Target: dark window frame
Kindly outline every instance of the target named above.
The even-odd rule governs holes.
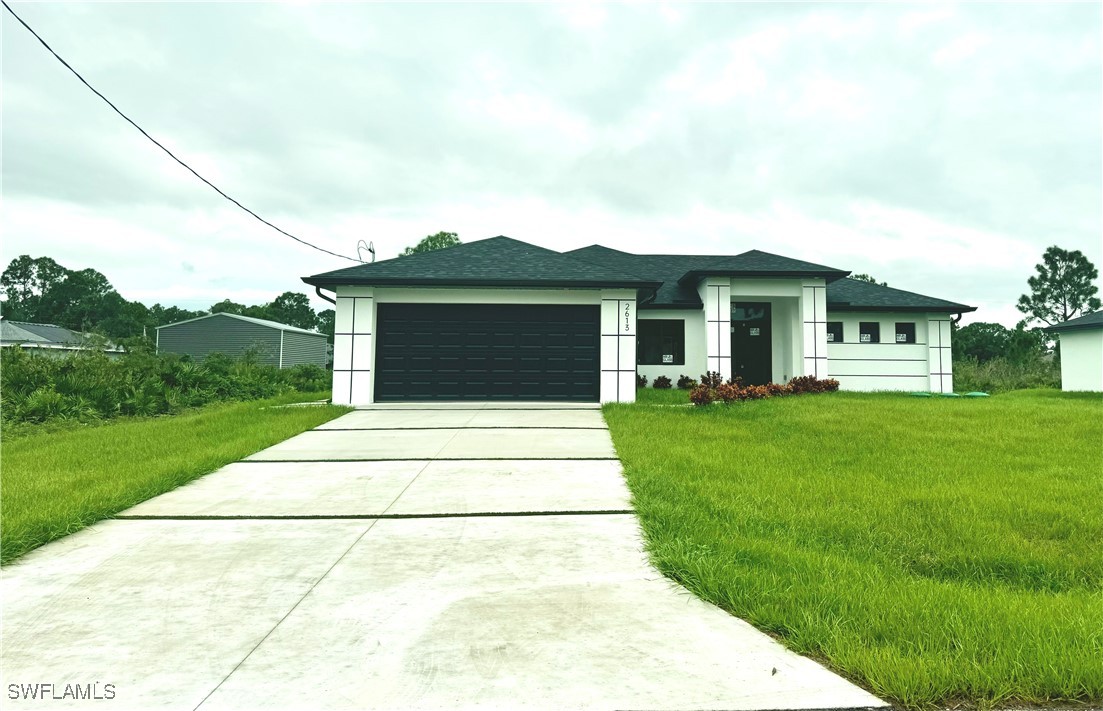
[[[837,339],[828,338],[827,343],[843,343],[845,335],[844,321],[828,321],[826,324],[826,331],[829,337],[837,332]]]
[[[637,324],[637,365],[685,365],[685,319],[638,319]],[[665,364],[662,360],[664,352],[662,339],[671,338],[672,353],[673,361]],[[657,338],[661,341],[657,345],[645,343],[645,339]]]
[[[871,344],[880,343],[880,322],[859,322],[859,343],[866,343]],[[863,340],[862,336],[870,334],[870,340]]]
[[[912,344],[916,343],[916,322],[896,322],[894,328],[894,343]],[[901,341],[898,337],[902,334],[905,335],[905,340]],[[904,331],[900,331],[902,326],[906,327]]]

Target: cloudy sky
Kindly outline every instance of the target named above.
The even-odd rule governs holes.
[[[632,4],[628,5],[15,3],[15,10],[98,89],[220,187],[282,227],[327,249],[354,256],[359,239],[371,240],[384,259],[438,230],[456,231],[465,242],[502,233],[560,251],[596,243],[633,252],[732,254],[755,248],[874,275],[897,287],[977,305],[976,319],[1015,323],[1014,303],[1046,245],[1076,248],[1103,264],[1100,4]],[[243,214],[166,157],[83,87],[5,12],[3,19],[3,261],[24,253],[52,257],[69,268],[98,268],[129,299],[199,308],[224,299],[263,303],[284,290],[308,290],[298,277],[350,264],[298,245]]]

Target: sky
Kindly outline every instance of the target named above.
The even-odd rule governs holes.
[[[470,241],[502,234],[560,251],[597,243],[634,253],[732,254],[756,249],[872,275],[895,287],[978,306],[971,319],[1013,325],[1021,316],[1013,306],[1047,245],[1079,250],[1103,267],[1103,58],[1100,3],[976,4],[321,4],[13,3],[16,12],[109,99],[212,182],[280,227],[328,250],[355,257],[359,240],[372,241],[381,260],[442,229]],[[288,290],[310,293],[316,308],[327,308],[299,278],[352,264],[302,246],[254,220],[187,173],[92,95],[4,11],[2,29],[2,258],[50,256],[69,269],[97,268],[129,299],[199,309],[225,299],[261,304]]]

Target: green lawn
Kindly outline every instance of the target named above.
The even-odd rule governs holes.
[[[175,488],[213,470],[344,414],[348,409],[334,406],[274,408],[273,404],[324,399],[328,393],[296,394],[271,400],[213,405],[188,413],[167,417],[116,420],[98,426],[74,428],[51,427],[38,432],[16,427],[16,437],[5,431],[0,457],[0,561],[5,564],[32,549],[105,518],[142,501]]]
[[[1025,390],[984,399],[913,398],[906,395],[841,393],[802,396],[703,408],[654,406],[671,401],[666,392],[647,399],[636,405],[607,404],[604,410],[639,513],[652,559],[661,571],[704,598],[780,638],[790,648],[820,660],[877,694],[910,708],[961,703],[986,705],[1016,702],[1103,701],[1103,397]]]

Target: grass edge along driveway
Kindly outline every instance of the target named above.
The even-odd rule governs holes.
[[[6,565],[30,550],[74,532],[143,501],[173,489],[235,461],[344,414],[349,409],[335,406],[273,407],[290,401],[313,399],[308,394],[266,400],[212,405],[179,415],[113,421],[99,426],[25,433],[5,438],[0,454],[0,562]]]
[[[843,393],[803,396],[704,408],[609,404],[603,408],[655,566],[694,593],[781,639],[791,649],[818,659],[878,695],[910,709],[959,704],[984,706],[1057,701],[1099,703],[1103,698],[1103,513],[1098,499],[1103,473],[1103,398],[1048,391],[1018,391],[985,399],[911,398],[906,395]]]

